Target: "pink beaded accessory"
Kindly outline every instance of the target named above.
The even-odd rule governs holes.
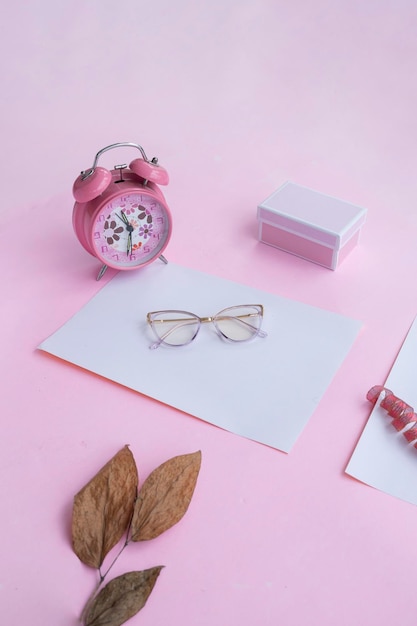
[[[373,386],[368,392],[366,398],[374,405],[376,404],[381,395],[384,395],[379,405],[387,411],[388,415],[393,418],[391,425],[399,432],[401,431],[408,443],[413,443],[414,447],[417,448],[417,415],[412,407],[394,395],[392,391],[382,386]]]

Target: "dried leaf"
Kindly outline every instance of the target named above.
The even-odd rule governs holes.
[[[74,551],[83,563],[96,568],[100,568],[106,555],[118,542],[126,530],[132,517],[134,504],[137,493],[138,475],[134,457],[126,445],[112,458],[74,498],[72,521],[72,541]]]
[[[187,510],[193,494],[201,464],[201,451],[175,457],[162,464],[149,475],[139,492],[135,505],[131,529],[131,537],[133,541],[145,541],[156,537],[179,521]]]
[[[143,608],[153,588],[163,566],[159,566],[146,570],[129,572],[118,577],[110,581],[100,592],[94,600],[88,611],[85,621],[85,626],[119,626],[136,614]]]

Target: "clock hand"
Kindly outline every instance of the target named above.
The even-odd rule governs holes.
[[[123,222],[126,227],[127,232],[128,230],[127,246],[126,253],[127,255],[132,254],[133,250],[132,241],[132,233],[134,229],[134,228],[129,221],[126,215],[122,212],[121,211],[121,215],[120,215],[116,213],[116,216]]]
[[[121,212],[121,215],[120,215],[116,213],[114,214],[126,225],[130,225],[130,224],[126,215],[124,214],[126,213]]]
[[[128,233],[127,246],[127,255],[132,254],[132,233],[133,227],[131,231],[130,229]]]

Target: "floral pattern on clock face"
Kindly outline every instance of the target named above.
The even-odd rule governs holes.
[[[93,227],[93,238],[98,256],[106,263],[124,267],[141,265],[157,255],[165,244],[169,231],[169,220],[165,208],[155,198],[144,193],[136,192],[119,196],[103,206],[96,218]]]

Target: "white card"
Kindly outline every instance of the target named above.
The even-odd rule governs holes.
[[[286,452],[290,450],[347,354],[361,326],[360,322],[327,311],[170,263],[166,265],[157,262],[138,271],[121,272],[61,328],[42,343],[39,348],[52,354],[229,431]],[[190,311],[202,317],[212,315],[224,308],[241,304],[263,304],[265,309],[263,327],[269,336],[241,344],[228,344],[216,334],[211,324],[204,324],[195,340],[188,346],[173,348],[163,346],[151,351],[149,346],[153,339],[146,322],[147,311],[174,309]]]
[[[372,412],[360,439],[346,469],[346,473],[369,485],[413,504],[417,504],[417,450],[414,446],[409,444],[401,432],[397,432],[391,424],[392,419],[385,410],[380,407],[378,402]],[[409,332],[384,386],[392,391],[394,395],[413,407],[417,409],[417,320],[415,320]],[[384,384],[378,381],[374,381],[375,385]],[[365,397],[368,390],[366,389],[363,393]]]

